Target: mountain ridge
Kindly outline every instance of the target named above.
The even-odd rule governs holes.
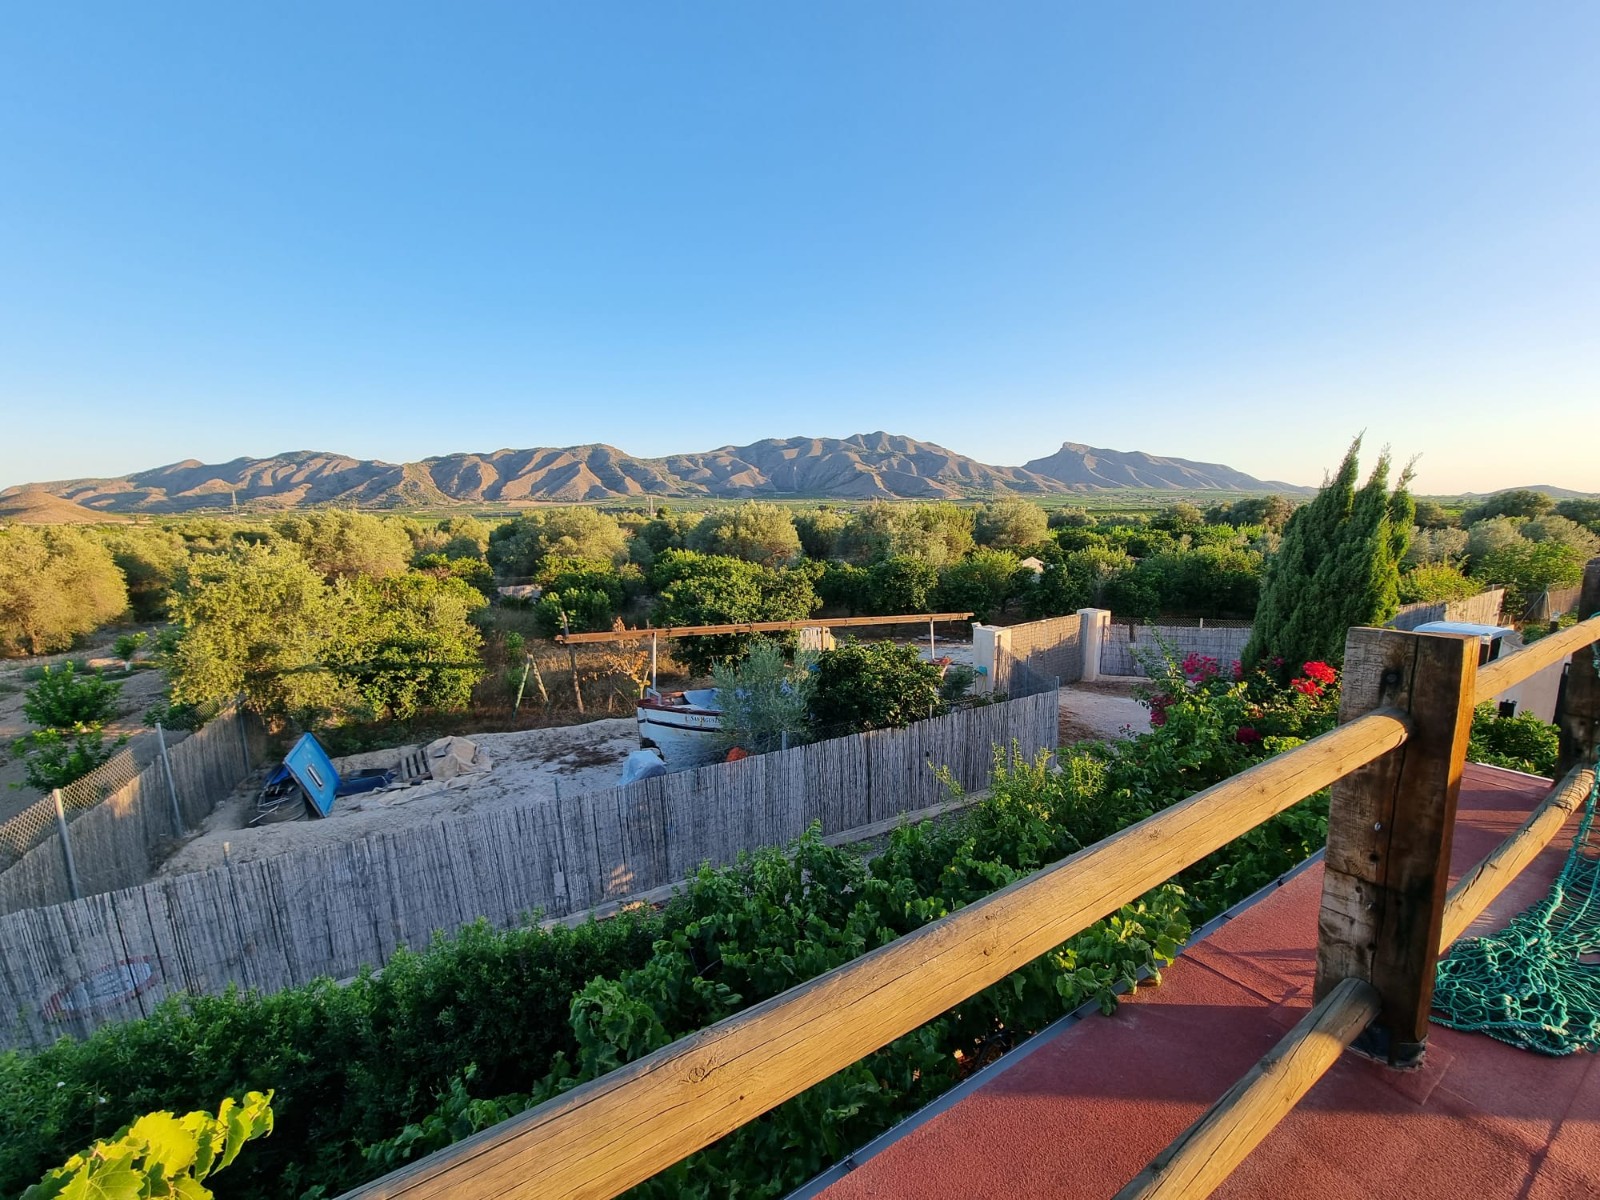
[[[82,478],[21,485],[0,491],[1,498],[33,489],[102,513],[170,513],[242,503],[257,508],[289,508],[330,504],[382,507],[496,503],[518,504],[643,499],[741,498],[944,499],[985,496],[1045,496],[1131,487],[1162,490],[1311,492],[1315,489],[1257,479],[1226,466],[1064,442],[1058,452],[1018,467],[990,466],[931,442],[879,431],[842,438],[768,438],[745,446],[727,445],[703,452],[641,459],[605,443],[444,454],[406,463],[365,460],[326,451],[294,450],[259,459],[244,457],[210,465],[191,458],[114,478]]]

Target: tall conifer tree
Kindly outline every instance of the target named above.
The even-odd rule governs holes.
[[[1398,609],[1399,564],[1409,546],[1415,509],[1408,490],[1411,474],[1407,467],[1392,494],[1388,490],[1390,455],[1382,454],[1365,485],[1357,489],[1359,436],[1352,444],[1334,476],[1325,483],[1315,499],[1296,510],[1285,526],[1281,546],[1267,563],[1252,635],[1244,653],[1246,666],[1273,665],[1278,658],[1295,668],[1307,660],[1342,663],[1346,633],[1351,626],[1382,624]]]

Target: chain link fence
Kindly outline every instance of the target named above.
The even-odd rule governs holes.
[[[0,914],[143,884],[149,877],[153,850],[187,834],[251,771],[252,744],[261,745],[264,734],[255,719],[230,706],[193,734],[174,745],[159,727],[160,753],[142,770],[130,751],[122,748],[95,770],[48,795],[0,825]]]

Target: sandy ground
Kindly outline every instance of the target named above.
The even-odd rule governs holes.
[[[1061,744],[1068,745],[1083,741],[1121,738],[1150,731],[1149,711],[1133,697],[1133,689],[1145,680],[1117,679],[1066,685],[1059,690]]]
[[[119,672],[124,664],[112,654],[110,641],[70,654],[0,661],[0,822],[16,814],[40,798],[40,793],[25,786],[11,787],[25,779],[20,757],[11,753],[11,743],[34,729],[21,713],[25,690],[31,685],[22,675],[30,666],[56,663],[66,658],[86,660],[91,667]],[[142,768],[159,754],[155,732],[143,724],[143,714],[162,699],[166,680],[158,670],[139,670],[122,682],[118,718],[107,726],[108,740],[124,734],[131,735],[128,747]],[[169,734],[169,746],[188,735],[175,732]]]
[[[637,723],[632,717],[597,721],[575,726],[467,736],[492,763],[488,773],[458,777],[445,787],[404,788],[346,798],[337,802],[328,819],[306,819],[247,828],[265,772],[258,772],[233,792],[208,818],[199,834],[181,846],[157,871],[158,876],[198,871],[224,862],[224,845],[230,861],[249,861],[310,847],[341,842],[400,825],[428,823],[451,814],[488,811],[500,806],[555,799],[558,787],[564,795],[599,790],[617,785],[624,757],[638,747]],[[372,767],[391,767],[413,746],[335,759],[341,773]]]
[[[468,736],[492,764],[488,773],[460,777],[449,784],[360,795],[341,800],[327,819],[302,819],[249,828],[264,770],[244,782],[209,817],[200,831],[174,852],[157,870],[159,876],[187,873],[230,861],[247,861],[345,841],[379,830],[432,822],[458,814],[541,800],[617,786],[624,758],[638,747],[636,723],[630,716],[565,727]],[[1063,741],[1126,736],[1126,730],[1148,730],[1148,712],[1131,697],[1133,681],[1071,686],[1061,691]],[[415,746],[350,756],[335,762],[343,774],[371,767],[393,767]],[[958,662],[971,661],[971,643],[938,640],[937,652]]]

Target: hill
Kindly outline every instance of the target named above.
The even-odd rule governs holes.
[[[1062,495],[1089,490],[1131,487],[1193,491],[1306,491],[1291,485],[1264,482],[1224,466],[1098,449],[1067,442],[1057,454],[1020,468],[987,465],[933,443],[879,431],[840,439],[792,437],[653,459],[635,457],[606,444],[451,454],[400,465],[311,450],[210,465],[192,459],[118,478],[68,480],[29,487],[94,512],[177,512],[247,503],[257,509],[335,504],[369,507],[411,507],[471,503],[587,502],[635,498],[762,497],[947,499],[999,495]]]
[[[26,486],[0,491],[0,524],[7,523],[47,525],[104,523],[126,521],[125,517],[94,510],[61,498],[38,486]]]
[[[1262,481],[1224,465],[1151,455],[1143,452],[1118,452],[1066,441],[1054,455],[1025,463],[1024,470],[1054,480],[1075,491],[1123,488],[1250,491],[1269,490],[1290,493],[1309,493],[1316,490],[1276,481]]]

